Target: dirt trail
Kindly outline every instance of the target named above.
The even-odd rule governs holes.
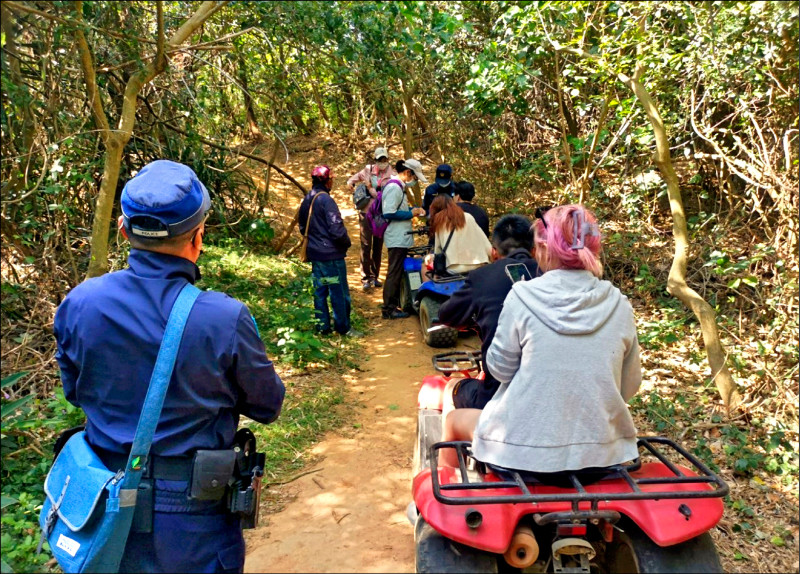
[[[366,316],[372,328],[365,338],[363,348],[368,357],[352,391],[366,408],[357,409],[353,422],[358,431],[346,437],[331,433],[312,449],[322,460],[308,470],[322,469],[302,477],[289,485],[296,498],[282,511],[267,517],[266,525],[249,533],[245,572],[414,572],[413,530],[406,517],[406,508],[411,499],[411,465],[416,422],[416,396],[421,379],[432,372],[430,359],[437,351],[424,344],[416,315],[400,320],[383,320],[380,313],[381,290],[361,291],[357,219],[350,196],[343,191],[334,191],[333,196],[340,208],[353,243],[347,257],[348,277],[354,305]],[[475,349],[480,345],[476,337],[460,340],[459,347]],[[297,158],[305,173],[310,172],[309,162]],[[344,189],[344,177],[338,177],[335,188]],[[382,274],[386,266],[385,249]]]

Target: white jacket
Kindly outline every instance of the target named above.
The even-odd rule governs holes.
[[[626,297],[608,281],[600,280],[585,270],[552,270],[533,280],[516,283],[505,300],[495,336],[486,356],[487,367],[502,384],[481,414],[474,434],[473,451],[477,459],[507,468],[543,472],[553,472],[619,464],[637,457],[636,430],[626,403],[637,391],[642,380],[638,341],[632,308]]]
[[[485,235],[476,222],[471,214],[465,213],[466,225],[460,229],[455,230],[445,252],[448,271],[454,273],[465,273],[490,262],[492,247]],[[434,253],[440,253],[447,242],[450,230],[439,229],[436,233]]]

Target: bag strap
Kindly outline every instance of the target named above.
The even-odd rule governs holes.
[[[396,183],[401,189],[400,200],[395,210],[395,212],[399,209],[402,204],[404,198],[406,193],[405,190],[405,186],[403,182],[397,178],[391,178],[386,184],[383,188],[384,189],[392,182]]]
[[[327,194],[327,192],[319,191],[312,199],[309,210],[309,214],[305,232],[303,237],[307,240],[310,228],[313,212],[313,207],[314,203],[319,196],[323,194]]]
[[[201,290],[188,282],[183,288],[171,310],[165,331],[139,419],[127,463],[122,489],[136,489],[141,478],[141,471],[148,457],[154,435],[162,410],[166,393],[174,368],[178,352],[188,317]]]
[[[453,235],[455,230],[455,226],[450,232],[444,246],[443,247],[441,253],[445,254]]]

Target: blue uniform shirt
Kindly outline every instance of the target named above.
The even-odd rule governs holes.
[[[56,355],[67,400],[83,409],[87,416],[86,432],[90,444],[114,452],[125,453],[129,451],[171,308],[184,285],[199,278],[199,270],[195,264],[181,257],[135,249],[129,255],[129,268],[85,281],[69,293],[56,312],[54,328],[58,346]],[[279,414],[286,390],[267,355],[249,311],[244,304],[222,293],[207,291],[200,294],[189,316],[150,454],[165,456],[191,455],[196,449],[221,449],[231,447],[241,413],[264,424],[273,421]]]

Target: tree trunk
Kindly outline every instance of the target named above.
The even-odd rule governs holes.
[[[270,164],[274,164],[279,150],[280,144],[279,138],[275,137],[273,143],[270,154],[269,161]],[[271,170],[269,166],[266,171],[265,184],[264,197],[265,201],[269,201],[269,196],[271,180]]]
[[[403,143],[405,158],[412,158],[413,150],[413,122],[412,107],[413,105],[412,98],[406,83],[401,77],[399,80],[402,96],[405,131]]]
[[[246,113],[246,119],[251,139],[258,143],[264,138],[259,127],[254,107],[253,100],[249,90],[248,76],[248,72],[245,60],[242,54],[237,54],[238,72],[238,76],[242,89]]]
[[[121,134],[117,136],[112,136],[106,143],[103,174],[95,208],[92,230],[91,243],[91,257],[87,273],[87,278],[96,277],[106,273],[108,269],[108,240],[115,195],[119,176],[122,152],[129,138]]]
[[[326,129],[330,130],[332,126],[329,118],[325,109],[318,89],[316,76],[312,76],[314,77],[310,77],[310,81],[312,89],[312,93],[320,114],[321,119],[323,120],[323,124]]]
[[[736,384],[726,366],[726,354],[719,337],[714,310],[698,293],[688,286],[686,279],[687,261],[689,246],[687,227],[678,178],[673,168],[666,130],[656,106],[648,92],[638,80],[639,69],[632,78],[620,73],[618,77],[634,94],[646,113],[653,129],[656,142],[656,151],[654,159],[667,185],[668,193],[673,221],[673,233],[675,240],[675,250],[667,284],[667,290],[690,308],[699,321],[714,381],[725,405],[729,410],[737,406],[742,400],[736,388]]]
[[[570,145],[567,135],[567,129],[574,138],[578,135],[572,135],[573,127],[569,126],[567,118],[568,112],[564,99],[564,95],[561,80],[561,76],[558,51],[554,54],[556,83],[558,104],[560,113],[559,115],[562,139],[565,157],[565,162],[570,176],[573,189],[577,188],[577,181],[573,166]]]

